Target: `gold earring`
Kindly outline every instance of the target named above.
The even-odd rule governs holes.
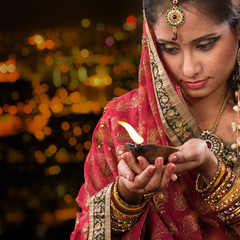
[[[166,21],[169,25],[173,27],[172,40],[175,41],[178,39],[177,32],[177,27],[181,26],[184,22],[185,18],[184,12],[179,8],[177,7],[178,1],[179,0],[173,0],[173,7],[171,9],[167,10],[165,17],[166,17]]]

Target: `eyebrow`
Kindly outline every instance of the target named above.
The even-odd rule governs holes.
[[[205,39],[209,37],[212,37],[217,35],[217,33],[210,33],[212,34],[208,34],[195,39],[189,42],[198,42]],[[170,41],[159,38],[155,40],[158,42],[169,43],[177,43],[174,41]]]

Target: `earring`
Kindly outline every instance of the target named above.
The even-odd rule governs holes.
[[[167,10],[165,17],[166,17],[166,21],[169,25],[173,27],[172,40],[175,41],[178,39],[177,32],[177,27],[181,26],[184,22],[185,18],[184,12],[179,8],[177,7],[178,1],[179,0],[173,0],[173,7],[171,9]]]

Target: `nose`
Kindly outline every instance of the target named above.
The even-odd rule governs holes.
[[[184,54],[182,65],[182,71],[185,77],[189,78],[193,78],[199,74],[201,70],[201,64],[199,60],[198,60],[196,56],[195,56],[190,52]]]

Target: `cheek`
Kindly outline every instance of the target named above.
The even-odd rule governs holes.
[[[177,76],[179,72],[179,62],[181,62],[181,60],[178,55],[172,56],[163,52],[164,53],[161,53],[160,57],[164,65],[164,66],[168,73],[169,73],[174,76]]]
[[[221,49],[220,49],[210,58],[206,58],[207,63],[206,65],[208,68],[211,67],[211,71],[215,71],[217,74],[228,78],[228,77],[231,73],[235,65],[236,61],[236,59],[237,49],[226,47]],[[230,43],[229,46],[231,46]]]

